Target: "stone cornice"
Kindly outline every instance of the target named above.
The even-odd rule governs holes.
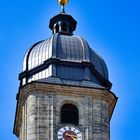
[[[106,101],[109,105],[109,110],[110,120],[112,115],[116,104],[118,98],[117,98],[115,94],[110,91],[109,91],[106,89],[100,89],[90,88],[80,87],[64,85],[56,85],[45,83],[46,84],[37,82],[31,82],[31,83],[26,85],[20,89],[19,94],[19,96],[17,106],[17,111],[15,120],[14,133],[17,135],[19,135],[19,126],[22,124],[19,124],[22,114],[22,106],[23,106],[26,99],[31,93],[47,94],[51,92],[56,94],[57,95],[61,95],[77,97],[81,97],[88,96],[92,97],[92,99],[100,99],[102,101]]]

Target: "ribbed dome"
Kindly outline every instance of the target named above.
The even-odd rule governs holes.
[[[56,58],[65,61],[82,63],[80,62],[91,62],[97,71],[106,79],[108,79],[108,71],[105,63],[104,60],[91,49],[86,41],[82,38],[78,36],[72,35],[73,36],[67,35],[65,35],[57,33],[55,34],[53,34],[51,38],[42,41],[37,43],[27,51],[25,56],[24,58],[23,67],[23,71],[27,70],[28,71],[33,69],[42,64],[47,60],[51,58]]]
[[[76,28],[77,23],[72,16],[65,13],[61,13],[50,19],[49,27],[52,31],[52,35],[49,39],[43,40],[33,45],[26,53],[24,57],[23,66],[23,72],[18,76],[21,81],[21,86],[22,86],[33,81],[37,81],[41,82],[57,84],[64,84],[78,86],[82,86],[98,88],[106,88],[111,89],[111,84],[108,78],[108,72],[107,67],[103,59],[92,50],[89,46],[87,42],[82,38],[73,34]]]

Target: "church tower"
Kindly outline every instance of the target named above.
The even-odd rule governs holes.
[[[26,52],[23,62],[23,71],[19,75],[20,84],[17,96],[17,104],[14,127],[14,134],[21,140],[110,140],[110,121],[118,98],[111,91],[112,84],[109,80],[107,67],[104,61],[95,51],[91,49],[87,41],[81,37],[73,34],[76,28],[77,23],[75,19],[64,11],[64,7],[68,0],[58,0],[62,7],[61,13],[50,19],[49,27],[52,31],[52,35],[47,40],[43,40],[36,43]]]

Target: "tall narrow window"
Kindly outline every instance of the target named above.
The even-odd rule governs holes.
[[[72,30],[70,26],[69,28],[69,32],[72,33]]]
[[[77,124],[79,123],[79,112],[76,106],[71,104],[66,104],[62,106],[61,109],[61,123],[64,123]]]
[[[67,30],[67,25],[64,21],[62,24],[62,29],[65,33]]]
[[[55,29],[56,27],[56,33],[60,32],[59,31],[59,25],[57,23]]]

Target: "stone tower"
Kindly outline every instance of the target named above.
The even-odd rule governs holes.
[[[108,72],[107,67],[103,59],[90,48],[86,40],[78,36],[73,34],[76,28],[77,23],[73,17],[64,12],[64,4],[61,13],[50,19],[49,27],[52,31],[51,37],[46,40],[43,40],[36,43],[26,52],[23,62],[23,71],[19,75],[20,84],[17,96],[17,104],[14,127],[14,134],[21,140],[110,140],[110,120],[117,101],[115,94],[110,91],[112,85],[108,78]]]

